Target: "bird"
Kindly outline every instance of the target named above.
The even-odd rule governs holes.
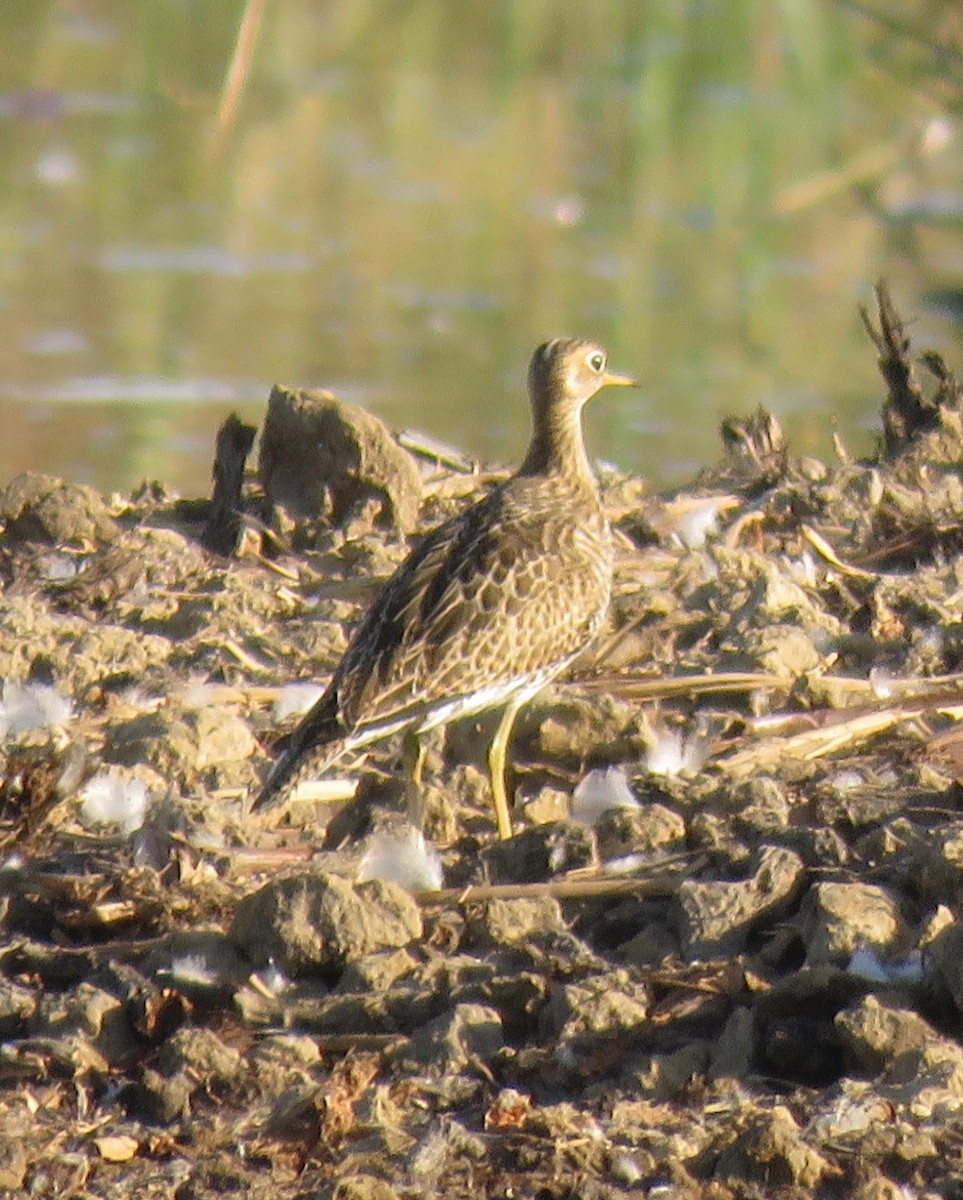
[[[499,839],[513,834],[505,781],[506,748],[518,710],[583,652],[603,624],[610,598],[613,566],[612,537],[584,442],[581,417],[583,405],[605,386],[636,386],[635,379],[608,369],[606,349],[591,340],[556,337],[538,346],[527,370],[532,426],[528,451],[515,473],[484,496],[426,534],[383,587],[351,639],[324,692],[295,729],[252,806],[254,811],[285,803],[303,781],[321,776],[347,752],[404,731],[409,780],[409,814],[420,829],[423,815],[419,800],[424,752],[420,735],[455,719],[499,707],[504,710],[487,757]]]

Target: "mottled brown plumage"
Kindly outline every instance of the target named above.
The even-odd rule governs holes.
[[[612,541],[582,437],[580,409],[602,386],[634,382],[607,370],[604,350],[591,342],[558,338],[536,349],[528,373],[534,428],[528,454],[517,472],[483,499],[429,533],[387,583],[354,636],[323,696],[303,719],[253,807],[286,800],[301,781],[322,773],[346,751],[404,729],[418,734],[458,717],[506,704],[506,712],[488,757],[500,835],[511,832],[504,780],[505,747],[516,709],[570,663],[597,632],[607,609],[612,578]]]

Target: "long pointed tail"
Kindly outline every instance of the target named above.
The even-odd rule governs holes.
[[[328,697],[324,695],[305,716],[292,734],[288,746],[277,760],[260,792],[251,807],[252,812],[278,807],[288,801],[301,783],[320,776],[340,757],[345,748],[346,736],[335,715]]]
[[[337,742],[314,746],[300,751],[287,750],[278,759],[260,792],[251,807],[252,813],[278,807],[289,801],[302,783],[321,776],[339,758],[343,748],[343,743]]]

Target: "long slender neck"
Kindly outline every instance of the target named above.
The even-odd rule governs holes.
[[[526,456],[518,471],[519,476],[563,476],[571,482],[582,485],[593,493],[597,492],[596,480],[586,453],[582,431],[580,405],[557,405],[536,414],[532,439]]]

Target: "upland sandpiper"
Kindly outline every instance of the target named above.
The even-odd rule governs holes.
[[[457,718],[504,705],[504,713],[490,748],[488,759],[499,837],[511,836],[511,820],[505,782],[506,747],[518,708],[569,665],[595,635],[605,618],[612,582],[612,538],[582,436],[581,411],[585,403],[606,385],[631,385],[636,381],[608,369],[605,349],[587,340],[555,338],[534,351],[528,375],[533,430],[527,454],[518,471],[479,501],[428,533],[385,585],[353,637],[325,691],[294,732],[255,803],[254,809],[285,802],[301,782],[321,775],[346,752],[401,731],[414,736],[411,769],[412,797],[419,796],[423,753],[418,735]]]

